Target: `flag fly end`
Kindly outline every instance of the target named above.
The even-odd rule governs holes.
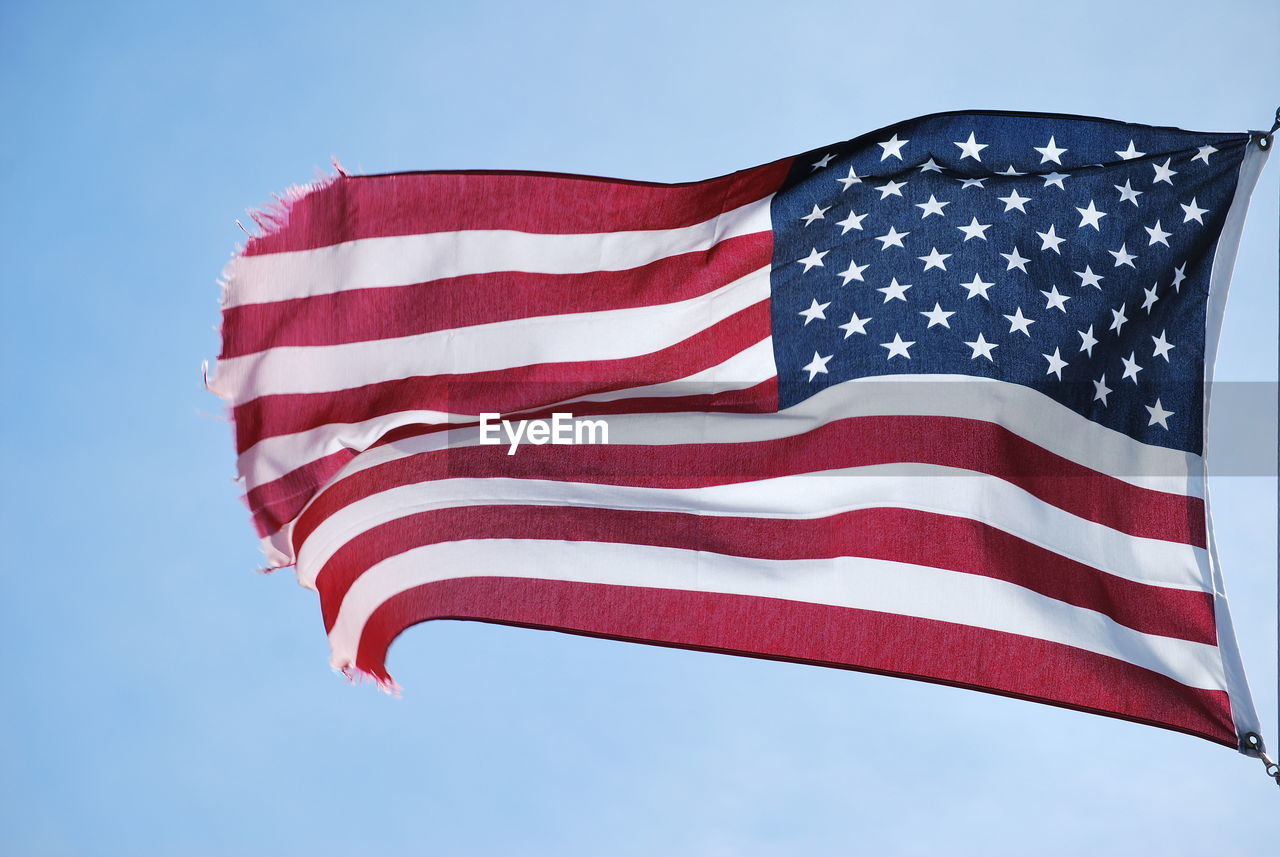
[[[372,683],[386,695],[396,699],[402,698],[402,687],[384,670],[371,670],[358,666],[353,661],[339,666],[333,666],[334,670],[343,676],[352,684],[361,684]]]

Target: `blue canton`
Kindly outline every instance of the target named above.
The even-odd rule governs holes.
[[[773,202],[772,323],[781,407],[789,407],[834,384],[856,378],[900,374],[972,375],[1026,385],[1096,422],[1143,442],[1201,453],[1206,307],[1214,256],[1249,135],[1207,134],[1075,117],[986,113],[941,114],[914,120],[800,156]]]

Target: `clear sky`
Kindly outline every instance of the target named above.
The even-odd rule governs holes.
[[[243,210],[339,161],[351,172],[452,168],[542,169],[665,181],[701,179],[785,156],[929,112],[975,107],[1066,112],[1219,132],[1269,126],[1280,96],[1275,47],[1280,9],[1274,2],[1028,2],[289,3],[221,2],[0,4],[0,230],[4,391],[0,639],[7,657],[0,707],[0,853],[16,855],[430,855],[1265,854],[1275,838],[1279,795],[1256,762],[1194,737],[982,694],[874,676],[468,623],[439,622],[413,628],[394,647],[389,664],[406,691],[399,701],[331,674],[316,600],[286,573],[257,575],[258,547],[233,483],[232,439],[218,400],[202,390],[199,365],[217,353],[217,275],[239,240]],[[1246,667],[1274,749],[1276,735],[1275,456],[1259,441],[1275,418],[1274,386],[1240,387],[1216,427],[1254,475],[1217,479],[1212,491],[1221,552]],[[1218,364],[1220,380],[1274,383],[1277,363],[1277,163],[1265,170],[1245,232]]]

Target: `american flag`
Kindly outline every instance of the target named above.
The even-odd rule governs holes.
[[[857,669],[991,691],[1171,728],[1235,747],[1258,726],[1232,633],[1205,501],[1205,400],[1226,288],[1249,192],[1266,153],[1248,134],[1209,134],[1068,116],[973,112],[929,116],[718,179],[677,185],[518,172],[438,172],[339,177],[285,197],[226,270],[222,350],[212,388],[230,402],[246,499],[273,566],[295,565],[300,582],[317,591],[335,666],[390,682],[385,653],[404,628],[431,618],[467,619]],[[497,446],[481,443],[480,414],[530,421],[562,412],[605,419],[608,444]]]

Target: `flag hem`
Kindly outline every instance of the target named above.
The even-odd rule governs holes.
[[[1247,744],[1244,736],[1250,732],[1261,734],[1261,727],[1249,686],[1230,614],[1212,520],[1209,479],[1210,470],[1210,401],[1215,364],[1231,277],[1252,192],[1269,153],[1269,149],[1263,149],[1251,138],[1241,162],[1235,192],[1218,241],[1211,268],[1206,316],[1202,450],[1205,475],[1205,526],[1208,539],[1208,556],[1214,592],[1216,624],[1219,630],[1218,645],[1225,675],[1232,718],[1238,733],[1238,751],[1246,755],[1257,755]]]

